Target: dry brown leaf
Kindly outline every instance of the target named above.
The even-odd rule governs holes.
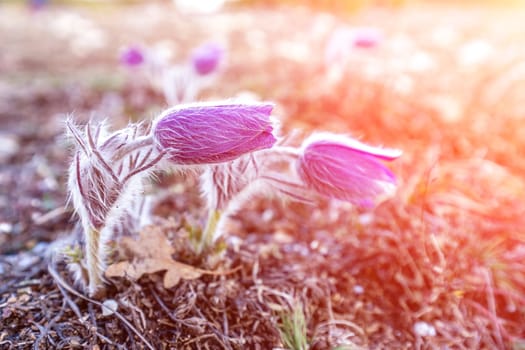
[[[214,272],[200,269],[177,261],[172,258],[174,250],[162,231],[159,229],[152,228],[141,232],[138,241],[128,237],[123,238],[121,243],[133,256],[133,260],[118,262],[107,267],[105,274],[108,277],[126,277],[132,280],[137,280],[144,275],[166,270],[163,282],[165,288],[170,288],[175,286],[183,279],[187,280],[196,279],[207,273],[214,274]]]

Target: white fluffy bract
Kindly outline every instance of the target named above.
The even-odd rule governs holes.
[[[149,135],[143,135],[141,125],[131,125],[122,130],[109,134],[103,122],[93,128],[89,123],[83,132],[69,120],[66,125],[76,142],[77,148],[74,158],[69,170],[69,179],[68,186],[71,199],[82,224],[85,246],[85,266],[88,278],[87,285],[88,294],[94,295],[103,284],[103,273],[106,267],[107,245],[117,226],[121,225],[124,217],[132,215],[136,196],[142,192],[144,178],[148,176],[155,166],[162,158],[163,154],[157,150]]]

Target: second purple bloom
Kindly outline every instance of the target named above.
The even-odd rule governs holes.
[[[396,187],[394,174],[378,160],[393,160],[401,155],[401,151],[369,146],[351,138],[327,134],[323,137],[319,137],[306,141],[303,152],[299,158],[298,172],[305,184],[319,193],[329,197],[351,202],[358,205],[367,206],[372,204],[382,197],[391,195]]]

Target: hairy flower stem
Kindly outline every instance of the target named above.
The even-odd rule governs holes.
[[[297,148],[285,146],[273,146],[272,148],[250,153],[230,162],[208,166],[200,177],[202,192],[207,204],[208,212],[208,221],[202,235],[198,237],[199,242],[196,246],[196,252],[201,253],[212,245],[217,238],[224,234],[225,226],[228,217],[241,208],[244,203],[251,198],[253,194],[264,191],[268,194],[279,192],[300,200],[304,199],[303,189],[297,175],[293,171],[291,164],[297,161],[300,154]]]
[[[102,271],[101,270],[102,263],[101,258],[104,255],[100,253],[100,231],[96,229],[92,228],[86,228],[86,232],[85,236],[86,242],[86,261],[88,277],[88,292],[89,290],[91,295],[95,293],[103,283]]]
[[[201,234],[199,242],[197,244],[195,253],[199,255],[205,250],[212,246],[215,238],[215,234],[217,229],[217,225],[221,218],[221,212],[218,210],[210,210],[208,216],[206,226]]]

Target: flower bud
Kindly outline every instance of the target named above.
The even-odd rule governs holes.
[[[298,171],[301,178],[308,187],[323,195],[337,199],[351,202],[358,205],[369,205],[375,202],[379,198],[390,195],[395,191],[396,183],[393,173],[378,160],[393,160],[401,155],[401,150],[385,149],[369,146],[349,137],[327,134],[318,134],[306,140],[303,145],[303,152],[299,158]]]
[[[154,130],[154,137],[159,147],[167,152],[167,158],[176,164],[185,165],[199,165],[220,163],[233,160],[247,153],[272,147],[276,141],[270,116],[273,106],[269,103],[233,103],[224,102],[216,104],[206,104],[202,103],[178,106],[167,110],[161,114],[156,123]]]

